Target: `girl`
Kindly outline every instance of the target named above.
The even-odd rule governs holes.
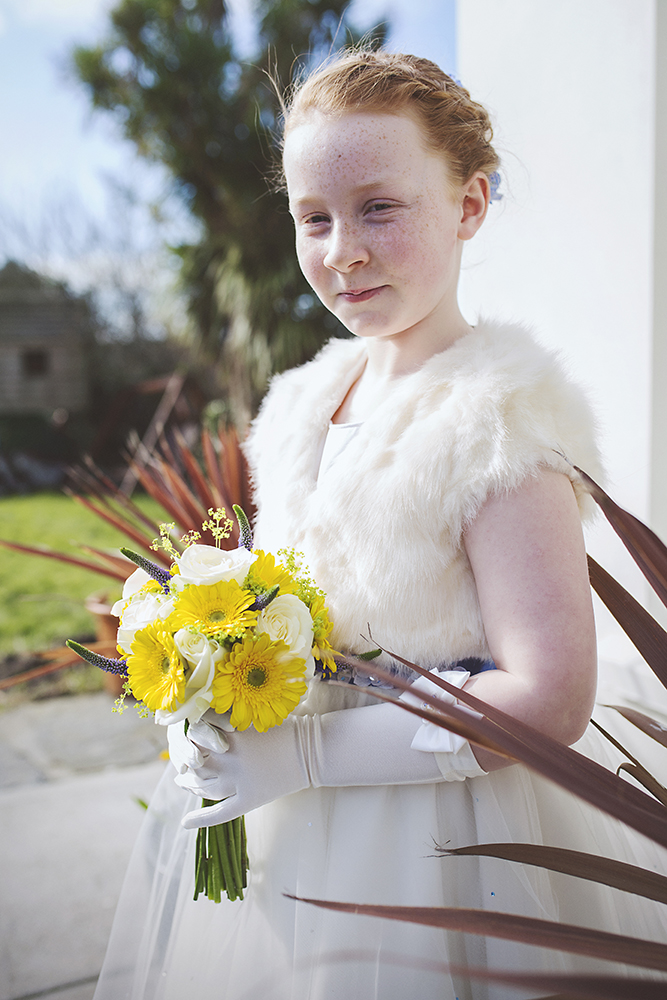
[[[471,328],[457,307],[457,287],[462,249],[484,222],[498,166],[488,114],[465,90],[426,59],[357,50],[336,59],[298,86],[285,110],[284,172],[301,268],[317,295],[355,337],[331,342],[313,362],[275,379],[246,444],[259,505],[255,543],[268,551],[295,546],[328,596],[337,650],[362,653],[366,636],[443,676],[564,743],[591,748],[586,729],[595,694],[595,634],[581,523],[590,505],[569,462],[599,474],[589,406],[555,361],[519,327],[483,322]],[[353,675],[344,691],[316,678],[299,712],[271,731],[229,733],[225,751],[214,712],[187,733],[173,726],[169,743],[179,786],[221,803],[205,811],[173,798],[173,769],[156,796],[128,881],[97,997],[299,1000],[507,999],[530,995],[448,973],[446,965],[564,970],[582,966],[573,958],[508,943],[314,909],[283,895],[405,905],[485,907],[652,937],[659,928],[658,908],[599,887],[493,860],[432,858],[432,844],[460,846],[477,842],[531,841],[625,857],[625,832],[527,771],[371,697],[367,679]],[[244,903],[192,902],[192,828],[246,814],[251,871]],[[400,673],[400,665],[384,654],[382,664]]]

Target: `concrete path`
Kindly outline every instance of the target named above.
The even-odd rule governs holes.
[[[0,712],[0,1000],[91,1000],[127,863],[144,812],[139,800],[148,801],[165,765],[159,756],[166,746],[166,731],[148,719],[141,719],[131,704],[120,717],[112,712],[113,699],[104,693],[28,703]]]

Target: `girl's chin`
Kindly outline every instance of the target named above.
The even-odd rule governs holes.
[[[401,332],[395,325],[380,319],[375,321],[371,319],[363,320],[346,320],[339,316],[337,317],[350,333],[362,339],[371,339],[392,337]]]

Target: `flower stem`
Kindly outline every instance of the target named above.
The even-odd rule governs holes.
[[[248,865],[244,817],[240,817],[227,823],[199,829],[197,835],[195,865],[195,885],[194,900],[202,893],[215,902],[220,902],[223,889],[231,901],[244,898],[243,890],[247,885],[247,871]],[[215,804],[212,800],[204,799],[201,804],[205,807]]]

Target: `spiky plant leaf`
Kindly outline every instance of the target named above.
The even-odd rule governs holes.
[[[663,746],[667,747],[667,727],[663,724],[652,718],[634,709],[625,706],[615,705],[606,705],[605,707],[612,708],[638,728]]]
[[[502,912],[463,908],[401,906],[350,903],[318,900],[286,894],[287,898],[331,910],[407,922],[524,943],[546,948],[667,972],[667,944],[605,932],[580,926],[533,918]]]
[[[598,882],[620,890],[667,903],[667,876],[652,872],[637,866],[582,852],[542,845],[512,842],[474,845],[457,848],[435,848],[442,857],[457,856],[474,856],[493,857],[519,863],[537,866],[586,880]]]
[[[667,547],[653,531],[636,517],[616,504],[587,473],[575,467],[590,493],[596,501],[625,546],[663,603],[667,606]]]

